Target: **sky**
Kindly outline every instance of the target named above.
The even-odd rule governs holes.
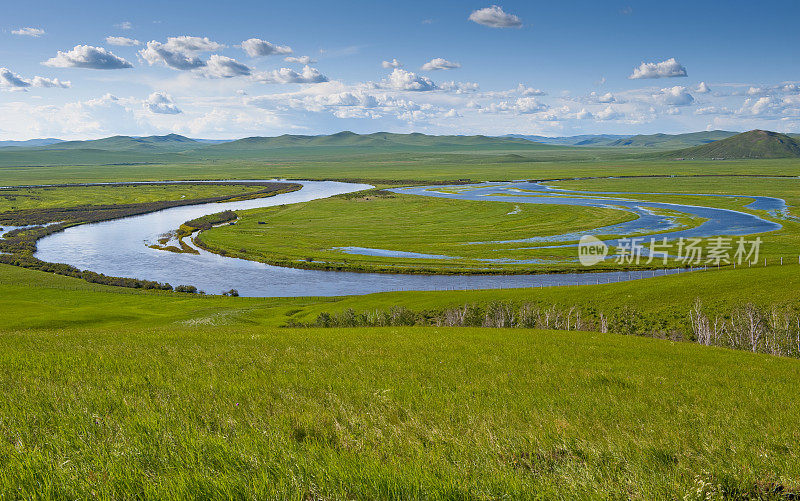
[[[324,134],[347,130],[362,133],[381,131],[437,134],[546,135],[679,133],[715,129],[742,131],[756,128],[800,133],[800,60],[796,27],[800,6],[796,0],[758,2],[731,0],[715,2],[594,0],[549,2],[533,1],[482,2],[478,1],[312,1],[144,2],[18,2],[0,18],[0,141],[39,138],[86,139],[117,135],[183,134],[190,137],[220,139],[287,134]]]

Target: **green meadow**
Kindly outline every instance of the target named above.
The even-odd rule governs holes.
[[[286,320],[344,308],[366,310],[392,304],[424,309],[497,299],[642,304],[659,314],[684,316],[695,296],[712,295],[722,303],[757,297],[763,301],[792,301],[798,284],[798,266],[706,272],[599,286],[429,293],[397,293],[345,298],[236,298],[128,290],[0,265],[0,355],[4,396],[0,410],[1,489],[20,497],[124,497],[395,498],[598,497],[658,498],[757,495],[800,483],[800,422],[792,398],[800,366],[796,360],[633,336],[559,331],[417,327],[333,329],[285,329]],[[656,294],[675,299],[668,305],[650,299]]]
[[[197,199],[227,196],[243,195],[257,191],[257,187],[245,185],[199,183],[201,184],[145,185],[116,185],[53,187],[20,187],[0,189],[0,215],[8,211],[73,207],[79,205],[105,205],[143,203],[187,199]]]
[[[547,249],[556,256],[519,249],[520,244],[491,244],[492,241],[520,239],[587,230],[634,219],[635,215],[620,210],[580,207],[455,200],[371,191],[360,196],[348,195],[304,203],[241,212],[239,221],[233,226],[222,226],[201,232],[195,241],[207,249],[233,256],[285,266],[363,271],[398,272],[459,273],[495,271],[515,271],[548,268],[529,264],[508,264],[490,261],[504,259],[518,260],[560,258],[566,253],[560,249]],[[345,253],[340,248],[349,246],[418,253],[444,257],[432,259],[369,256]]]
[[[800,376],[800,360],[698,345],[690,315],[698,298],[713,320],[730,321],[736,307],[751,303],[766,311],[799,311],[798,223],[781,219],[784,229],[764,237],[769,265],[695,272],[592,286],[431,292],[397,292],[345,297],[257,298],[212,296],[107,286],[43,272],[0,264],[0,498],[469,499],[790,499],[800,493],[800,421],[793,396]],[[203,157],[166,153],[159,161],[126,153],[21,153],[0,160],[0,186],[111,181],[287,178],[365,180],[379,187],[463,180],[555,179],[617,175],[798,175],[796,160],[673,161],[644,158],[639,150],[544,148],[499,150],[480,147],[473,154],[448,148],[352,154],[352,150],[279,151],[260,160],[245,152]],[[356,246],[462,256],[462,262],[432,262],[433,272],[475,270],[491,251],[464,243],[564,233],[622,221],[631,216],[620,211],[422,198],[371,192],[241,213],[237,224],[208,230],[200,237],[205,245],[253,259],[295,265],[331,260],[355,269],[394,271],[414,261],[342,254],[332,247]],[[450,308],[497,303],[602,312],[649,328],[607,332],[424,326],[308,328],[324,317],[402,309],[430,318]],[[795,179],[683,177],[561,181],[552,184],[577,189],[682,193],[669,199],[747,211],[747,195],[779,196],[796,206],[800,192]],[[0,189],[0,216],[13,210],[40,210],[239,195],[254,189],[240,186],[141,186]],[[732,195],[710,201],[693,193]],[[503,257],[527,257],[523,252],[506,249]],[[662,195],[641,195],[642,200],[668,200]],[[779,266],[777,256],[796,256]]]
[[[581,149],[577,158],[573,153],[558,159],[530,153],[517,157],[508,157],[502,152],[490,152],[480,155],[468,153],[437,153],[419,152],[384,154],[371,153],[356,156],[332,153],[313,158],[292,158],[264,155],[259,159],[245,159],[237,161],[222,158],[191,162],[153,162],[129,164],[85,164],[65,162],[16,165],[0,165],[0,185],[17,185],[103,181],[209,180],[218,179],[269,179],[273,178],[361,180],[377,183],[394,181],[400,184],[417,181],[432,182],[466,179],[482,181],[525,179],[556,179],[577,177],[639,175],[765,175],[797,176],[797,159],[706,161],[645,160],[632,154],[624,159],[601,150],[591,155]]]

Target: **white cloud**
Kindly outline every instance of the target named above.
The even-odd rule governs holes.
[[[382,63],[382,67],[386,69],[399,68],[400,68],[404,65],[395,58],[391,60],[393,61],[387,61],[385,59]]]
[[[614,95],[610,92],[607,93],[599,96],[598,95],[597,99],[599,103],[612,103],[617,101]]]
[[[418,91],[429,91],[437,88],[433,81],[428,78],[396,67],[388,77],[387,86],[395,90]]]
[[[52,79],[44,77],[39,76],[35,76],[32,80],[32,86],[39,88],[71,88],[71,81],[62,81],[57,78]]]
[[[134,27],[130,21],[124,21],[114,25],[117,28],[124,30],[130,30]]]
[[[125,37],[109,36],[105,39],[108,44],[118,46],[136,46],[141,45],[141,42],[138,40]]]
[[[698,108],[695,112],[696,115],[729,115],[733,113],[730,109],[724,107],[712,106]]]
[[[524,114],[533,113],[543,111],[548,109],[548,106],[540,102],[533,97],[521,97],[516,100],[515,106],[517,111]]]
[[[542,96],[547,94],[542,90],[526,86],[521,83],[517,87],[516,91],[520,94],[524,96]]]
[[[153,113],[170,115],[183,113],[174,103],[172,97],[164,92],[152,92],[144,102],[144,105],[146,109]]]
[[[656,63],[648,63],[642,62],[640,66],[634,69],[633,73],[627,78],[631,79],[669,78],[672,77],[687,77],[686,69],[674,58],[670,59]]]
[[[534,97],[520,97],[513,101],[502,101],[489,104],[486,108],[481,108],[483,112],[490,113],[532,114],[546,111],[551,107],[539,101]]]
[[[270,84],[308,83],[318,83],[327,82],[328,78],[315,69],[305,65],[301,73],[299,73],[289,68],[283,68],[276,70],[252,74],[254,81],[261,83]]]
[[[302,65],[308,65],[316,63],[317,61],[308,56],[301,56],[297,57],[293,56],[289,56],[284,58],[285,62],[301,64]]]
[[[30,27],[23,27],[25,28],[20,28],[16,30],[12,30],[11,34],[22,36],[40,37],[46,33],[43,29]]]
[[[21,76],[14,73],[7,68],[0,68],[0,86],[13,90],[18,89],[24,89],[31,86],[31,82],[24,79]]]
[[[461,94],[465,93],[476,92],[479,90],[479,84],[475,82],[466,82],[446,81],[439,84],[439,88],[446,91],[453,92],[457,94]]]
[[[165,45],[168,49],[184,52],[208,52],[225,48],[225,45],[212,41],[207,37],[181,36],[176,37],[168,37]]]
[[[30,87],[41,88],[67,88],[71,87],[71,82],[67,81],[61,81],[58,79],[52,79],[40,76],[36,76],[32,79],[26,79],[6,68],[2,67],[0,70],[0,87],[12,91],[24,91]]]
[[[672,106],[686,106],[691,104],[695,101],[693,97],[685,86],[675,86],[670,88],[663,88],[660,93],[654,96],[657,101],[662,104]]]
[[[696,88],[694,90],[695,93],[702,94],[709,93],[711,90],[705,82],[700,82]]]
[[[604,109],[599,111],[594,114],[595,118],[602,121],[614,120],[619,119],[624,117],[624,114],[616,110],[613,106],[609,105]]]
[[[159,63],[177,70],[191,70],[204,67],[206,63],[198,57],[199,53],[217,50],[226,47],[205,37],[178,36],[180,37],[169,37],[165,43],[154,41],[148,42],[145,49],[139,51],[140,56],[151,65]]]
[[[422,71],[428,71],[443,70],[456,69],[461,67],[461,64],[457,62],[452,62],[447,60],[443,58],[435,58],[430,61],[424,64],[421,68]]]
[[[58,51],[56,56],[42,63],[47,66],[65,68],[71,67],[76,68],[109,70],[116,69],[131,68],[132,64],[124,59],[115,55],[104,48],[85,45],[77,45],[71,50],[67,52]]]
[[[522,21],[518,16],[505,12],[502,8],[496,5],[489,7],[473,11],[470,15],[468,19],[476,23],[494,28],[518,28],[522,26]]]
[[[774,96],[764,96],[757,98],[749,98],[745,100],[741,108],[736,113],[741,116],[753,116],[767,118],[776,118],[788,116],[796,116],[800,115],[800,103],[794,102],[789,98],[781,98]]]
[[[247,66],[231,58],[215,54],[210,56],[203,70],[203,75],[213,78],[230,78],[240,76],[247,76],[251,74],[252,70]]]
[[[576,115],[576,119],[582,120],[594,118],[593,114],[587,110],[588,109],[582,108]]]
[[[252,38],[242,42],[241,47],[249,56],[253,57],[274,55],[287,54],[292,53],[292,49],[287,46],[278,46],[267,41],[256,38]]]

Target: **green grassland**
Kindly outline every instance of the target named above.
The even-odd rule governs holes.
[[[619,210],[569,206],[556,206],[456,200],[381,192],[367,192],[361,197],[347,196],[279,207],[240,212],[240,219],[235,225],[218,227],[202,232],[196,241],[205,248],[230,255],[279,265],[347,270],[394,272],[470,272],[492,270],[508,271],[529,269],[535,266],[482,262],[478,259],[528,259],[548,256],[515,249],[521,245],[493,244],[469,244],[473,242],[517,239],[558,234],[568,231],[580,231],[634,219],[634,215]],[[428,259],[380,257],[346,254],[335,248],[352,246],[458,257],[460,259]]]
[[[239,298],[120,288],[0,264],[0,498],[191,498],[328,499],[422,498],[431,499],[558,498],[670,499],[785,498],[800,492],[800,423],[794,399],[800,361],[660,339],[588,332],[428,327],[325,329],[284,327],[290,324],[313,323],[321,313],[367,312],[402,306],[417,312],[501,301],[631,312],[666,331],[687,331],[691,306],[698,297],[709,311],[725,316],[733,306],[748,303],[799,309],[798,223],[781,221],[785,228],[769,237],[770,266],[705,271],[594,286],[492,290],[388,293],[334,298]],[[60,160],[44,154],[0,161],[0,185],[124,180],[301,178],[371,180],[380,185],[417,181],[543,179],[617,175],[706,174],[799,175],[798,160],[700,162],[644,161],[635,150],[544,148],[528,150],[492,148],[355,152],[322,146],[301,155],[290,148],[256,159],[249,153],[187,159],[177,151],[165,152],[161,161],[137,151],[114,154],[65,150]],[[386,221],[401,222],[415,240],[403,240],[400,250],[449,254],[461,241],[490,240],[483,235],[558,231],[625,215],[546,207],[521,207],[525,225],[503,225],[517,204],[442,201],[435,199],[341,197],[268,211],[225,228],[258,244],[263,227],[289,236],[301,229],[335,244],[385,248],[401,239]],[[562,187],[685,193],[680,201],[700,201],[690,193],[778,195],[794,206],[800,194],[794,180],[705,178],[558,181]],[[23,202],[42,208],[200,196],[188,186],[153,190],[41,190]],[[321,206],[326,204],[352,223],[377,214],[353,241],[342,244]],[[717,206],[742,210],[746,197],[713,200]],[[391,206],[398,201],[415,204],[416,219]],[[783,252],[796,254],[782,267],[772,258]],[[424,226],[435,234],[439,247],[424,239]],[[467,225],[442,215],[470,216]],[[212,195],[234,194],[216,185]]]
[[[64,208],[80,205],[104,205],[142,203],[187,199],[213,198],[211,197],[243,195],[257,191],[259,187],[231,184],[200,184],[120,185],[116,186],[108,185],[57,187],[21,187],[0,189],[0,213],[13,210]]]
[[[649,278],[644,280],[585,286],[475,290],[387,292],[360,296],[288,298],[234,298],[139,290],[88,283],[81,280],[0,264],[0,294],[1,328],[5,330],[49,330],[72,327],[125,329],[129,327],[153,328],[183,326],[284,326],[290,323],[312,322],[321,312],[338,313],[350,308],[361,313],[398,306],[414,310],[437,310],[472,303],[488,303],[494,301],[534,302],[565,307],[580,305],[599,310],[633,308],[665,324],[686,326],[692,303],[699,298],[711,309],[724,312],[729,305],[751,302],[760,305],[795,305],[800,284],[800,266],[793,264],[760,267],[714,270]]]
[[[780,485],[789,490],[800,486],[800,422],[791,396],[800,371],[800,361],[645,338],[580,332],[447,328],[320,329],[275,329],[293,315],[313,316],[319,309],[382,307],[390,303],[424,308],[497,298],[639,303],[650,308],[683,308],[697,295],[712,293],[720,301],[746,299],[748,293],[763,301],[791,300],[800,280],[797,266],[706,272],[594,287],[384,294],[345,298],[225,298],[126,290],[0,265],[0,366],[4,397],[1,404],[0,490],[21,497],[120,497],[399,498],[547,498],[616,497],[704,499],[705,495],[762,495]],[[669,304],[647,300],[655,295],[672,298]]]
[[[90,164],[81,165],[77,162],[55,165],[34,163],[20,166],[0,166],[0,185],[16,185],[126,180],[131,181],[234,179],[268,179],[272,178],[362,180],[378,182],[439,181],[472,180],[555,179],[577,177],[635,175],[704,175],[709,174],[800,175],[800,162],[796,159],[706,161],[643,160],[635,158],[609,158],[605,150],[597,150],[593,156],[583,151],[583,159],[564,153],[562,157],[528,153],[524,156],[513,156],[503,153],[476,154],[465,152],[435,154],[423,152],[413,152],[402,154],[353,154],[349,152],[336,152],[316,158],[276,158],[266,155],[259,159],[212,159],[195,162],[140,163],[128,165]]]
[[[0,375],[3,388],[0,490],[22,497],[295,498],[558,498],[605,497],[672,498],[686,495],[757,493],[797,484],[800,474],[797,446],[800,428],[791,396],[800,367],[796,361],[629,337],[551,332],[424,329],[273,330],[252,328],[233,329],[177,329],[149,331],[81,331],[3,334],[0,339],[2,365],[16,368]]]
[[[789,397],[800,370],[797,361],[648,339],[586,333],[430,328],[275,330],[290,319],[311,321],[320,311],[369,310],[393,304],[419,309],[505,299],[605,306],[627,304],[650,308],[649,314],[683,319],[695,296],[721,303],[752,300],[780,303],[793,300],[800,281],[797,266],[707,272],[591,287],[381,294],[346,298],[227,298],[126,290],[0,265],[1,365],[15,368],[0,375],[4,388],[0,488],[19,496],[70,497],[197,497],[352,497],[492,498],[507,494],[513,497],[669,497],[748,494],[761,495],[779,485],[794,489],[800,482],[800,423]]]

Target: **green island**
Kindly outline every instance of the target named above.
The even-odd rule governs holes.
[[[194,241],[203,248],[228,255],[279,265],[335,270],[420,273],[451,273],[527,271],[534,267],[530,264],[507,264],[493,261],[542,259],[545,263],[549,257],[561,257],[569,252],[553,249],[538,253],[516,249],[519,245],[488,243],[499,240],[509,240],[582,231],[635,219],[635,214],[619,210],[569,206],[559,206],[454,200],[399,194],[381,190],[280,207],[243,211],[236,225],[219,227],[201,232]],[[418,253],[443,257],[436,259],[425,259],[367,256],[342,252],[347,246]],[[547,265],[535,267],[546,271]]]

